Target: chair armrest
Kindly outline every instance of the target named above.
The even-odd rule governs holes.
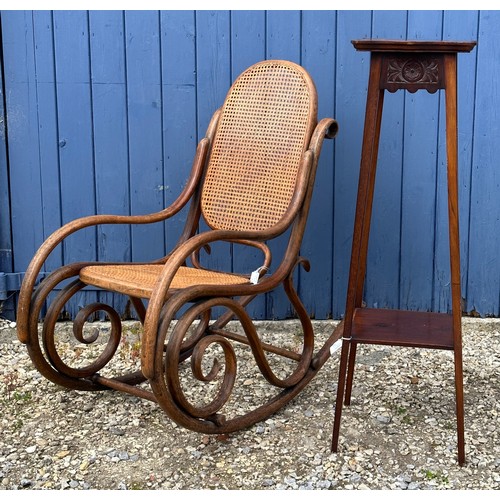
[[[66,224],[51,234],[43,243],[38,250],[27,268],[20,291],[17,318],[18,332],[26,331],[28,320],[31,296],[33,292],[37,278],[44,263],[53,250],[68,236],[82,229],[93,226],[108,224],[148,224],[166,220],[180,211],[188,203],[201,179],[210,145],[210,139],[204,138],[198,144],[190,176],[188,182],[177,199],[168,207],[161,211],[151,214],[131,216],[123,215],[94,215],[77,219]]]

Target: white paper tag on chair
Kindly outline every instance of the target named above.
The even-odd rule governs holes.
[[[259,270],[256,270],[252,272],[250,276],[250,282],[253,284],[257,284],[259,280],[260,276]]]
[[[263,266],[260,267],[251,273],[250,278],[250,283],[253,284],[257,284],[260,278],[260,272],[263,270],[267,271],[268,269],[267,267]]]
[[[341,348],[343,339],[341,338],[340,337],[330,348],[330,354],[332,355],[336,352]]]

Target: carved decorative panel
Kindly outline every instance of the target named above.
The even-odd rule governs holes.
[[[431,54],[415,54],[411,55],[405,54],[395,54],[385,58],[382,70],[381,87],[391,92],[394,92],[399,89],[404,89],[413,92],[424,89],[432,93],[443,87],[442,68],[442,57]]]

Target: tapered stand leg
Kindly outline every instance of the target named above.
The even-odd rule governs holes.
[[[332,452],[338,452],[338,444],[340,427],[340,423],[342,411],[344,393],[346,378],[347,363],[349,355],[350,341],[344,338],[342,345],[337,391],[334,420],[331,448]]]
[[[445,88],[446,96],[446,132],[448,176],[448,202],[451,282],[454,348],[456,403],[457,429],[458,458],[460,464],[465,464],[464,423],[463,376],[461,321],[462,312],[461,307],[460,259],[459,241],[458,170],[457,111],[457,84],[456,77],[457,73],[456,54],[445,54],[444,59]]]
[[[356,352],[356,345],[350,345],[352,325],[352,320],[355,308],[361,306],[366,264],[375,177],[383,103],[384,91],[380,89],[381,63],[382,59],[380,55],[373,55],[371,60],[361,160],[352,248],[349,281],[346,303],[346,313],[344,323],[344,339],[341,354],[332,440],[332,451],[337,451],[341,416],[345,390],[346,404],[350,404],[351,393]],[[346,372],[348,365],[347,384],[346,389]]]
[[[347,376],[345,392],[344,404],[348,406],[351,401],[352,387],[354,374],[355,360],[356,360],[357,344],[355,343],[351,343],[347,371]]]

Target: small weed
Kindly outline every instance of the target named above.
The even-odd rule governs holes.
[[[422,470],[422,472],[427,480],[430,480],[435,479],[438,477],[438,473],[434,472],[430,470]]]
[[[19,383],[19,377],[17,372],[12,372],[7,374],[3,377],[5,392],[8,400],[13,400],[19,402],[26,402],[32,400],[32,395],[30,391],[22,392],[18,391]]]
[[[123,360],[130,360],[133,362],[137,361],[141,355],[141,343],[140,339],[135,341],[135,342],[127,340],[125,336],[121,339],[121,346],[120,355]]]
[[[424,476],[426,480],[434,480],[439,483],[444,484],[448,484],[449,480],[447,476],[444,476],[441,472],[437,471],[437,472],[427,469],[427,470],[423,469],[421,471]]]
[[[131,345],[130,355],[132,360],[135,361],[139,359],[141,354],[141,342],[139,341],[137,341]]]
[[[32,395],[30,391],[24,392],[19,392],[15,391],[13,394],[13,396],[14,400],[22,402],[26,402],[31,400],[32,399]]]
[[[32,394],[29,390],[24,392],[18,390],[20,386],[19,375],[15,370],[3,376],[4,388],[4,396],[0,401],[3,407],[7,407],[12,419],[11,422],[13,432],[20,430],[23,426],[25,417],[23,403],[26,403],[32,400]]]
[[[17,372],[14,371],[4,375],[3,379],[5,388],[5,391],[7,395],[7,399],[9,399],[10,400],[12,395],[18,386],[19,380],[18,382],[19,377]]]
[[[142,331],[142,325],[139,323],[135,324],[133,324],[129,326],[128,331],[131,334],[140,338]]]
[[[399,406],[395,409],[396,414],[401,418],[402,423],[407,424],[412,424],[412,418],[407,413],[408,410],[405,407]]]
[[[404,415],[402,419],[402,421],[404,424],[408,424],[408,425],[412,424],[412,420],[410,416],[408,415]]]

